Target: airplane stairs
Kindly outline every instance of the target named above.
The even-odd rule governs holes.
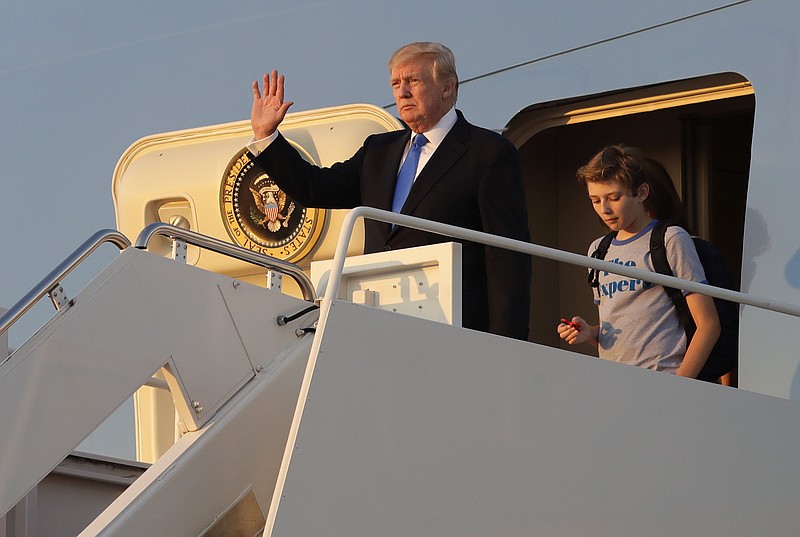
[[[256,496],[266,506],[271,498],[309,351],[312,336],[295,333],[297,329],[314,323],[316,309],[281,327],[275,319],[307,310],[308,302],[128,247],[96,278],[0,366],[0,408],[11,410],[0,413],[0,514],[5,514],[100,424],[156,372],[164,371],[186,434],[123,493],[124,512],[134,511],[154,497],[168,521],[146,533],[141,525],[117,534],[198,535],[241,497]],[[171,502],[191,505],[189,516],[179,516],[181,510],[171,508]],[[120,514],[115,523],[124,522],[126,515]]]

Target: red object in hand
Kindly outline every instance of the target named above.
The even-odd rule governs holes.
[[[568,325],[578,331],[580,331],[580,324],[578,323],[565,318],[561,318],[560,321],[563,325],[564,324]]]

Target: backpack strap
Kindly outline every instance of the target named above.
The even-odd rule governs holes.
[[[650,241],[650,252],[654,270],[658,273],[669,276],[674,276],[668,261],[665,243],[665,234],[667,227],[673,224],[662,221],[657,221],[651,232]],[[690,341],[696,329],[696,326],[689,310],[684,293],[679,289],[663,286],[664,290],[673,303],[680,323],[683,327]]]
[[[591,255],[592,258],[604,260],[612,240],[617,236],[617,231],[611,231],[603,237],[595,250]],[[589,271],[588,281],[589,285],[595,288],[599,287],[599,270],[593,269]]]

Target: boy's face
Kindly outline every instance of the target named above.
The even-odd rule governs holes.
[[[589,198],[595,211],[609,228],[614,231],[622,232],[623,236],[633,235],[645,227],[652,219],[648,214],[643,202],[649,192],[648,184],[641,185],[635,195],[626,190],[622,184],[617,182],[588,182],[587,187]]]

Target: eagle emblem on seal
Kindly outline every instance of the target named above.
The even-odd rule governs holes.
[[[308,208],[296,202],[276,184],[274,180],[260,170],[251,159],[248,149],[244,148],[235,154],[224,171],[220,188],[220,207],[222,220],[232,241],[247,250],[285,260],[301,259],[312,250],[320,238],[325,227],[326,213],[324,209]],[[314,161],[297,146],[309,163]]]
[[[295,208],[294,202],[289,202],[287,210],[287,195],[275,184],[270,181],[259,189],[249,186],[249,189],[253,196],[255,204],[255,208],[251,211],[251,218],[259,225],[264,226],[272,232],[277,232],[283,227],[287,227],[291,216]],[[256,209],[261,213],[259,216],[256,212]]]

